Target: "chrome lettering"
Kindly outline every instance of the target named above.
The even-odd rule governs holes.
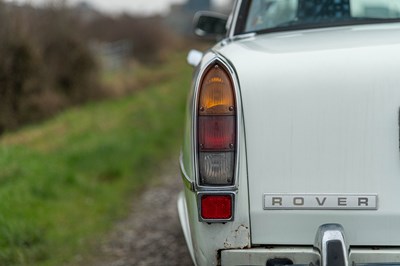
[[[338,200],[338,206],[347,206],[347,198],[341,197],[339,197]]]
[[[277,205],[282,206],[282,198],[280,197],[273,197],[272,200],[272,206],[273,206]]]
[[[304,204],[304,198],[300,197],[294,197],[293,200],[293,205],[298,206],[303,206]]]
[[[358,198],[358,206],[368,206],[368,198]]]
[[[315,194],[283,193],[281,194],[269,193],[264,193],[264,210],[315,210],[319,209],[324,210],[378,210],[378,194]]]
[[[317,197],[315,198],[319,206],[323,206],[325,203],[327,198],[325,196],[322,201],[323,202],[321,202],[319,197]]]

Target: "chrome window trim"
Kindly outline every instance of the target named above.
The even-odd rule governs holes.
[[[235,204],[236,196],[237,192],[227,191],[203,191],[201,192],[197,192],[197,199],[198,205],[197,203],[198,209],[198,214],[199,222],[214,223],[223,223],[231,221],[233,221],[235,216]],[[216,195],[227,196],[225,195],[231,196],[232,200],[232,204],[231,208],[232,216],[228,219],[203,219],[201,215],[201,196],[203,196],[204,195]]]
[[[243,0],[236,0],[235,3],[233,11],[233,16],[232,23],[230,27],[228,37],[231,39],[235,36],[234,33],[237,26],[238,15],[239,15],[241,5]]]
[[[241,151],[239,141],[241,136],[240,131],[240,126],[242,122],[242,117],[241,100],[239,88],[239,84],[235,70],[231,66],[225,59],[218,55],[214,54],[213,58],[210,59],[202,68],[197,77],[195,84],[194,91],[193,103],[192,136],[192,140],[193,162],[195,178],[195,191],[237,191],[238,187],[239,163],[239,159]],[[236,143],[234,176],[233,185],[221,186],[205,186],[200,184],[198,158],[197,135],[198,134],[197,129],[198,103],[198,99],[200,90],[200,86],[202,78],[205,73],[213,63],[218,63],[222,65],[228,72],[231,78],[233,84],[233,88],[235,96],[236,106]]]

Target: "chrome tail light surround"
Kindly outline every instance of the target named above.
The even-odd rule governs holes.
[[[236,74],[232,67],[221,57],[215,55],[200,72],[196,81],[193,100],[192,139],[193,161],[195,176],[195,191],[208,191],[212,190],[217,191],[236,191],[238,186],[238,176],[239,166],[238,161],[240,153],[240,145],[239,141],[240,137],[241,109],[241,105],[238,81],[236,77]],[[233,174],[231,184],[223,185],[209,185],[202,183],[200,176],[200,168],[199,161],[200,157],[198,140],[199,132],[199,119],[198,119],[200,111],[199,102],[200,87],[204,76],[210,68],[216,64],[221,65],[228,74],[231,80],[234,93],[235,105],[235,112],[236,110],[234,128],[235,126],[235,147],[233,157],[234,157]],[[232,152],[233,151],[225,148],[220,150],[220,154]],[[205,151],[206,153],[210,151]]]

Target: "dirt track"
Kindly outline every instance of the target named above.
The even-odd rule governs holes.
[[[193,265],[184,238],[180,225],[177,211],[176,202],[179,191],[183,189],[178,168],[177,159],[174,159],[171,164],[166,164],[162,166],[161,175],[155,178],[151,185],[138,197],[132,205],[132,209],[129,217],[117,224],[111,234],[99,248],[98,254],[90,261],[89,265],[98,266],[122,266],[133,265],[145,266],[161,265],[182,266]]]

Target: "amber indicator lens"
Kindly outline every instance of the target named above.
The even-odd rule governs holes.
[[[232,216],[232,196],[228,195],[203,195],[201,198],[201,215],[203,219],[230,219]]]
[[[233,114],[235,110],[234,97],[232,87],[232,83],[227,73],[223,68],[216,64],[209,70],[204,77],[201,88],[201,92],[199,106],[199,114],[202,115],[216,114],[220,115],[225,114]]]
[[[215,150],[215,149],[222,150],[233,150],[235,145],[235,116],[199,116],[199,131],[198,129],[199,137],[199,147],[200,151]]]

